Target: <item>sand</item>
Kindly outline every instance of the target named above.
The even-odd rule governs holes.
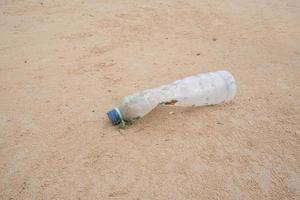
[[[242,0],[164,1],[94,0],[82,1],[73,0],[33,1],[1,0],[0,8],[0,199],[122,199],[135,200],[170,199],[174,200],[193,199],[300,199],[300,0]],[[224,69],[228,70],[236,77],[238,89],[235,100],[224,105],[194,108],[182,108],[170,106],[161,106],[126,129],[121,129],[111,126],[106,116],[106,111],[117,104],[122,97],[137,91],[161,85],[190,75]]]

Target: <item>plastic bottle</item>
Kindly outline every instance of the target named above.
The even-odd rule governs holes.
[[[234,98],[236,91],[236,85],[234,77],[227,71],[216,71],[218,72],[213,72],[191,76],[185,78],[181,80],[178,80],[170,84],[161,86],[153,89],[148,89],[123,98],[118,108],[114,108],[107,113],[109,119],[113,125],[135,120],[144,116],[160,104],[180,106],[199,106],[219,104],[225,102],[232,100]]]

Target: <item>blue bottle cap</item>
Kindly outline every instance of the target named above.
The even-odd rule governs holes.
[[[118,108],[115,108],[111,109],[111,110],[107,112],[107,115],[111,123],[114,125],[120,124],[122,121],[122,117],[120,112]]]

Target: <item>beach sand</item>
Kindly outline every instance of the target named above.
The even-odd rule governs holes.
[[[244,0],[162,1],[130,0],[73,0],[33,1],[1,0],[0,8],[0,199],[120,199],[137,200],[170,199],[174,200],[227,199],[300,199],[300,0],[262,0],[258,1]],[[192,108],[161,106],[126,129],[111,126],[105,113],[125,96],[141,90],[165,84],[191,75],[224,69],[231,72],[236,79],[238,88],[236,97],[232,102],[215,106]]]

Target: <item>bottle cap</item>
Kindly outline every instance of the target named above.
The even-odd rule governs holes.
[[[107,115],[111,123],[114,125],[120,124],[122,121],[122,117],[120,112],[118,108],[115,108],[111,109],[111,110],[107,112]]]

